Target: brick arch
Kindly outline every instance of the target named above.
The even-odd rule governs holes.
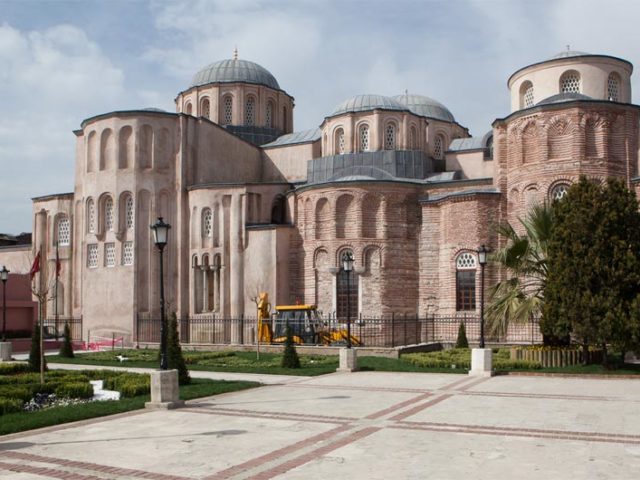
[[[336,202],[335,213],[336,238],[345,238],[353,236],[356,219],[355,196],[349,193],[344,193],[339,196]]]
[[[565,115],[559,115],[550,120],[545,127],[547,133],[548,159],[569,158],[572,154],[572,146],[574,137],[575,125]]]
[[[541,129],[539,125],[536,121],[530,121],[523,125],[520,131],[522,151],[522,163],[532,163],[540,160],[540,135]]]
[[[328,199],[325,197],[321,197],[316,201],[315,208],[315,238],[319,240],[322,239],[329,239],[332,235],[332,221],[331,206]]]
[[[361,203],[362,207],[361,209],[362,213],[362,237],[367,238],[377,238],[379,235],[379,228],[382,223],[381,214],[381,199],[379,195],[368,193],[363,198]]]
[[[361,299],[362,311],[363,315],[375,315],[381,311],[382,304],[381,300],[382,296],[382,248],[378,245],[367,245],[363,250],[363,262],[364,272],[360,276]]]

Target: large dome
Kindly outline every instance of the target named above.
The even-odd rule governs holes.
[[[205,67],[195,74],[191,83],[191,87],[203,85],[211,83],[231,83],[240,82],[263,85],[278,90],[280,89],[278,82],[272,74],[262,66],[250,61],[238,59],[230,59],[216,62]]]
[[[359,95],[345,101],[336,107],[330,115],[333,116],[351,112],[359,112],[379,109],[386,110],[406,111],[408,109],[396,100],[392,98],[381,95],[367,94],[369,95]]]
[[[452,113],[441,103],[431,98],[425,96],[413,94],[404,94],[393,97],[393,99],[405,106],[412,112],[418,115],[448,122],[455,122],[455,119]]]
[[[585,56],[593,55],[591,54],[586,52],[571,50],[566,50],[558,53],[550,58],[550,60],[551,60],[574,57]]]

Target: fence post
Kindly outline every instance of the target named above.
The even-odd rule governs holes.
[[[416,313],[414,325],[414,344],[419,344],[418,332],[419,328],[418,329],[419,319],[419,313]]]
[[[407,343],[407,315],[405,312],[403,315],[403,333],[404,339],[403,343],[406,347]]]
[[[363,346],[364,344],[362,336],[362,329],[363,325],[362,314],[360,311],[359,316],[359,323],[358,321],[359,327],[359,332],[358,339],[360,342],[360,346]]]
[[[395,313],[392,313],[391,322],[391,347],[395,347]]]
[[[240,336],[239,343],[242,345],[244,345],[244,314],[241,314],[240,317]]]

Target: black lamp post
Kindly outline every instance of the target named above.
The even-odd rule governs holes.
[[[487,261],[487,254],[489,251],[484,244],[477,250],[478,257],[478,261],[480,265],[481,269],[481,288],[480,295],[481,293],[480,308],[480,341],[479,348],[485,348],[484,327],[484,279],[485,277],[484,272]]]
[[[349,350],[352,346],[351,341],[351,312],[350,306],[351,300],[350,281],[350,277],[354,262],[354,258],[351,251],[347,251],[343,253],[342,258],[343,269],[346,273],[347,277],[347,347]]]
[[[161,326],[160,334],[161,338],[160,353],[160,370],[167,370],[167,333],[165,311],[164,286],[163,273],[163,251],[168,239],[168,232],[171,227],[170,225],[164,222],[162,217],[159,217],[156,223],[150,226],[154,235],[154,242],[159,251],[160,257],[160,304]]]
[[[8,274],[11,272],[4,265],[0,271],[0,279],[3,285],[3,319],[2,338],[2,342],[6,342],[6,283],[8,279]]]

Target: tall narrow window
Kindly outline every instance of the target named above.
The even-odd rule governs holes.
[[[202,217],[202,238],[208,238],[212,237],[213,227],[213,217],[211,209],[207,208],[203,210]]]
[[[70,225],[69,218],[65,216],[61,216],[58,220],[57,229],[57,233],[58,245],[62,246],[66,246],[70,245]]]
[[[266,106],[265,115],[265,126],[269,128],[273,128],[273,102],[269,101]]]
[[[360,151],[363,152],[369,151],[370,146],[369,135],[369,126],[366,124],[362,124],[359,128],[359,143]]]
[[[253,96],[249,96],[246,100],[245,107],[245,125],[252,126],[255,124],[255,99]]]
[[[396,150],[396,130],[394,124],[388,124],[385,129],[385,150]]]
[[[459,255],[456,260],[456,311],[464,311],[475,310],[476,306],[476,257],[472,253],[464,252]]]
[[[344,129],[340,128],[336,130],[335,137],[335,153],[338,154],[344,154],[345,152],[345,146]]]
[[[192,112],[193,108],[191,103],[190,102],[186,104],[186,108],[185,108],[187,116],[188,115],[192,115]]]
[[[416,138],[417,136],[415,127],[411,127],[409,137],[409,150],[416,150]]]
[[[109,267],[115,266],[116,262],[115,243],[109,242],[111,243],[105,243],[104,258],[104,266]]]
[[[607,89],[608,100],[618,102],[619,98],[620,82],[618,74],[614,72],[610,74],[608,78]]]
[[[134,225],[134,204],[132,196],[127,196],[125,203],[125,225],[127,229],[132,229]]]
[[[233,100],[230,94],[224,97],[224,101],[223,124],[227,125],[232,123],[233,115]]]
[[[347,320],[347,315],[353,320],[358,314],[359,281],[358,276],[353,270],[348,274],[341,268],[337,276],[336,289],[336,312],[337,318]],[[339,258],[343,258],[341,253]]]
[[[578,72],[573,71],[569,71],[562,75],[560,82],[560,93],[580,93],[580,76]]]
[[[434,140],[434,146],[433,150],[434,158],[439,160],[443,158],[443,145],[444,143],[443,138],[441,135],[437,135]]]
[[[87,203],[87,227],[88,233],[95,233],[96,229],[96,218],[95,205],[93,199],[89,199]]]
[[[520,90],[521,94],[521,108],[528,108],[534,106],[534,91],[533,84],[529,81],[525,81],[522,85]]]
[[[128,241],[123,243],[122,248],[122,265],[133,265],[134,251],[134,245],[132,241]]]
[[[202,100],[201,107],[201,116],[209,119],[210,117],[210,103],[209,99],[206,99],[206,98]]]
[[[114,228],[114,207],[113,200],[109,197],[105,200],[104,207],[104,223],[106,231],[112,231]]]
[[[87,244],[87,268],[96,268],[98,265],[98,244]]]

